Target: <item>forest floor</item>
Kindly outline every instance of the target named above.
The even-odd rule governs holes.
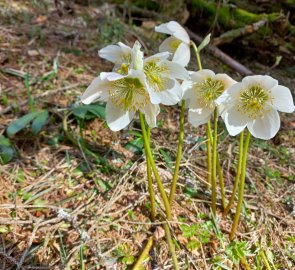
[[[83,119],[75,114],[73,109],[81,106],[80,97],[92,79],[102,71],[110,71],[111,64],[98,58],[97,51],[103,46],[120,41],[130,45],[137,39],[143,44],[146,53],[154,53],[164,36],[154,33],[153,27],[162,22],[149,20],[138,26],[128,24],[116,16],[114,5],[92,6],[74,6],[58,11],[54,5],[41,4],[36,1],[5,1],[0,2],[0,132],[1,140],[10,143],[11,160],[0,167],[0,269],[128,269],[136,260],[150,235],[154,230],[157,239],[150,256],[142,269],[172,269],[172,263],[160,223],[151,223],[149,217],[149,205],[143,144],[138,122],[134,122],[129,128],[117,133],[111,132],[101,118]],[[206,144],[205,127],[194,128],[185,122],[185,143],[171,225],[181,269],[243,269],[244,265],[239,263],[239,258],[244,256],[251,269],[267,269],[264,260],[265,255],[271,269],[295,269],[295,115],[282,115],[281,131],[271,141],[252,140],[249,154],[244,205],[236,241],[230,244],[228,236],[234,211],[227,217],[222,217],[220,202],[216,219],[212,221],[210,217],[210,195],[206,183]],[[152,144],[160,173],[167,192],[172,176],[177,146],[179,106],[162,107],[157,128],[152,130]],[[9,124],[29,112],[28,91],[34,99],[35,110],[47,109],[50,118],[40,132],[34,136],[29,126],[9,139],[5,132]],[[238,149],[237,141],[228,135],[222,123],[219,124],[219,147],[225,178],[227,199],[230,195]],[[252,60],[238,59],[258,74],[268,73],[290,88],[294,92],[294,77],[287,76],[278,64],[272,70],[256,62],[254,55]],[[242,77],[205,51],[202,56],[203,66],[219,72],[226,72],[238,80]],[[158,211],[162,211],[162,203],[157,193]],[[190,69],[196,69],[196,63],[192,62]],[[26,80],[27,72],[31,76]]]

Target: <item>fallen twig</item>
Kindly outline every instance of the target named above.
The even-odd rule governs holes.
[[[259,21],[249,25],[236,29],[231,30],[226,32],[222,34],[218,37],[213,39],[212,41],[212,45],[217,46],[224,44],[230,43],[231,42],[235,39],[240,37],[252,34],[252,33],[257,31],[267,23],[268,21],[267,19],[263,19]]]

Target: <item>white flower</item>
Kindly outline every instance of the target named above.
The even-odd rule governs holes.
[[[230,135],[234,136],[241,132],[246,126],[250,133],[255,137],[266,140],[275,136],[280,127],[280,118],[277,110],[283,112],[291,113],[294,112],[294,108],[293,99],[290,90],[286,87],[278,85],[278,81],[269,76],[257,75],[245,77],[241,82],[236,84],[231,87],[220,96],[217,103],[225,105],[222,113],[222,117],[224,120],[227,128]]]
[[[214,111],[217,105],[216,100],[227,88],[236,83],[235,81],[225,74],[215,74],[213,71],[206,69],[195,72],[191,72],[191,81],[184,81],[182,85],[184,92],[183,98],[186,102],[186,105],[189,109],[188,120],[192,125],[196,127],[207,122]]]
[[[172,61],[178,63],[183,66],[187,66],[190,60],[190,39],[188,34],[184,28],[178,23],[174,21],[170,21],[170,22],[155,27],[155,31],[171,35],[172,36],[164,40],[162,44],[160,45],[159,50],[161,52],[166,52],[166,51],[170,52],[174,54],[173,57]]]
[[[159,113],[159,106],[151,103],[146,83],[145,76],[142,70],[136,70],[130,69],[128,75],[123,75],[112,72],[108,73],[102,72],[99,77],[95,78],[82,96],[81,100],[85,105],[99,100],[107,102],[106,109],[106,121],[111,130],[118,131],[122,129],[128,125],[134,117],[136,112],[139,110],[144,114],[147,122],[150,127],[156,127],[156,117]]]
[[[125,75],[127,75],[130,69],[136,69],[134,70],[142,69],[143,67],[143,52],[139,49],[141,49],[141,44],[137,41],[136,41],[133,46],[132,48],[120,42],[116,45],[109,45],[103,48],[99,51],[99,56],[115,64],[113,71],[120,74]]]
[[[128,74],[128,70],[131,63],[131,59],[132,49],[128,46],[120,42],[119,41],[118,45],[109,45],[103,48],[99,51],[99,56],[115,64],[113,71],[117,72],[121,74]]]
[[[143,67],[152,103],[157,104],[161,103],[165,105],[175,105],[181,100],[183,93],[182,89],[177,79],[184,80],[189,80],[189,75],[186,69],[179,64],[166,60],[169,56],[168,52],[163,53],[159,53],[145,59],[144,62]]]

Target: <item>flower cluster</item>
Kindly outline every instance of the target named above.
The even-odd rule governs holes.
[[[149,127],[156,127],[156,118],[159,113],[159,104],[168,105],[174,105],[184,99],[188,111],[188,121],[196,127],[209,121],[215,109],[222,118],[230,135],[236,135],[247,127],[250,133],[255,137],[263,139],[270,139],[278,132],[280,125],[280,119],[277,111],[293,113],[294,107],[292,96],[288,88],[278,85],[278,81],[268,76],[257,75],[245,77],[241,82],[237,82],[225,74],[216,74],[212,71],[206,69],[195,72],[188,72],[185,68],[190,60],[190,39],[185,29],[174,20],[156,27],[155,31],[171,35],[160,46],[158,54],[145,58],[140,44],[137,40],[132,48],[122,43],[107,46],[99,51],[99,56],[113,63],[113,72],[102,72],[90,85],[82,97],[82,102],[86,104],[99,100],[107,102],[106,109],[106,121],[112,131],[119,131],[128,125],[138,111],[144,114]]]

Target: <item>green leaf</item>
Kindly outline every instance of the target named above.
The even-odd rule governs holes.
[[[128,142],[125,146],[126,149],[134,153],[138,153],[142,152],[144,145],[143,139],[144,138],[140,137],[132,141]]]
[[[9,125],[6,132],[9,137],[15,134],[23,129],[32,121],[37,117],[40,112],[32,112],[25,115],[13,122]]]
[[[199,52],[203,49],[208,45],[210,41],[211,33],[206,36],[198,47],[198,52]]]
[[[0,146],[10,146],[11,144],[9,139],[2,135],[0,137]]]
[[[187,244],[186,246],[188,250],[192,251],[197,249],[201,246],[200,241],[196,240],[190,240]]]
[[[135,259],[133,255],[126,255],[122,258],[122,262],[126,265],[132,265],[134,263]]]
[[[182,232],[184,237],[189,238],[196,235],[199,227],[197,226],[199,225],[195,224],[191,226],[185,225],[186,224],[182,224],[180,225],[180,229]]]
[[[32,125],[32,132],[35,134],[37,134],[42,128],[46,123],[48,118],[48,111],[46,110],[42,110],[44,111],[40,111],[36,118],[33,120]]]
[[[72,109],[73,114],[77,117],[81,118],[82,119],[90,119],[94,117],[95,116],[100,118],[105,119],[105,107],[101,105],[97,104],[92,104],[88,105],[84,105],[78,106]]]
[[[172,163],[173,163],[172,159],[168,153],[163,149],[162,148],[159,150],[164,159],[165,162],[167,166],[171,169],[172,169]]]
[[[11,161],[14,155],[14,149],[11,147],[2,145],[4,146],[1,146],[0,144],[0,159],[1,163],[6,164],[10,161]]]

